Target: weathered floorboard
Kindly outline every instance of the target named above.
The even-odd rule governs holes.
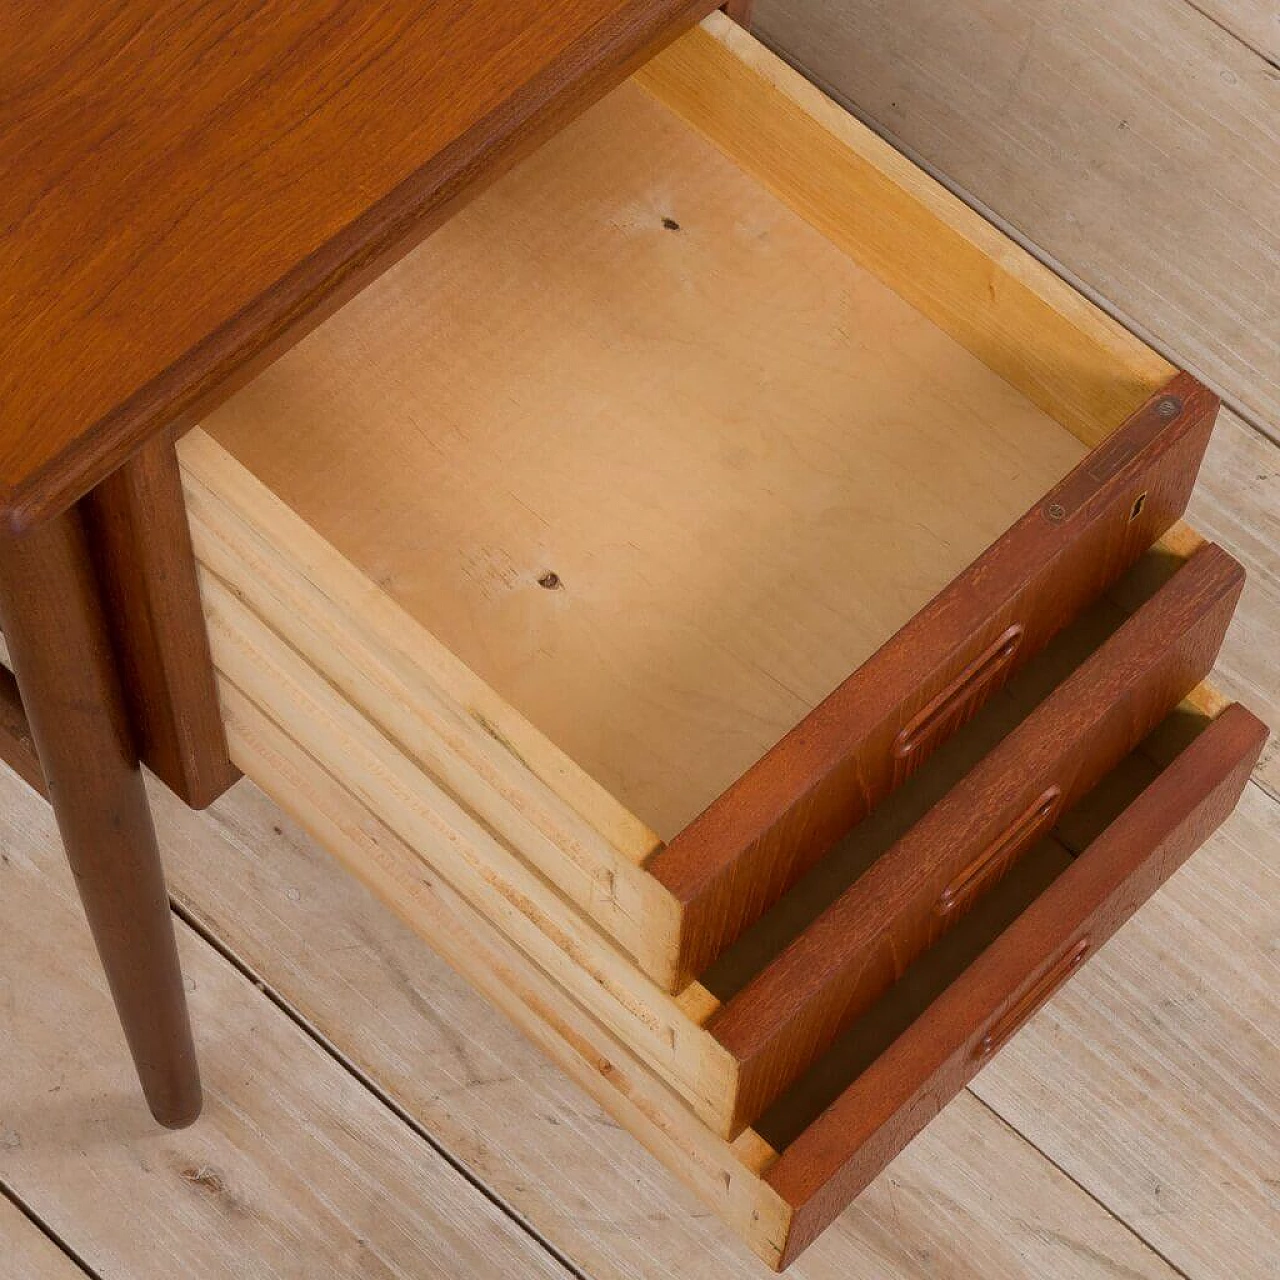
[[[183,927],[180,942],[206,1087],[206,1112],[195,1126],[179,1133],[158,1129],[142,1106],[48,807],[7,769],[0,772],[0,1074],[0,1178],[62,1240],[104,1277],[303,1277],[335,1275],[421,1280],[426,1277],[564,1276],[559,1264],[315,1043],[203,940]],[[202,841],[185,843],[187,857],[222,855],[207,826]],[[173,848],[173,822],[165,822],[162,837]],[[170,814],[179,803],[163,792]]]
[[[880,128],[1008,222],[1191,369],[1273,431],[1280,430],[1280,336],[1275,303],[1280,281],[1280,72],[1185,0],[1080,0],[973,0],[946,6],[927,0],[757,0],[753,30]]]
[[[6,1280],[84,1280],[85,1272],[32,1222],[4,1195],[0,1193],[0,1257],[3,1261]]]
[[[1220,415],[1186,518],[1205,536],[1225,547],[1246,568],[1245,590],[1211,680],[1224,693],[1247,704],[1271,728],[1272,736],[1254,773],[1255,781],[1280,801],[1280,448],[1250,429],[1229,411]]]
[[[1280,806],[1256,786],[1250,786],[1234,816],[972,1086],[974,1092],[1188,1276],[1256,1280],[1280,1276],[1280,975],[1280,864]]]

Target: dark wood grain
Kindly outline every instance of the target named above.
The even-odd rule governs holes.
[[[724,12],[745,29],[751,30],[752,11],[754,0],[728,0],[722,6]]]
[[[7,669],[0,668],[0,758],[36,791],[47,797],[48,791],[15,678]]]
[[[1243,569],[1219,547],[1204,544],[1166,585],[1075,671],[711,1020],[709,1029],[739,1063],[733,1134],[754,1120],[792,1083],[1031,847],[1142,740],[1211,669],[1243,586]]]
[[[148,1103],[158,1121],[173,1128],[192,1122],[201,1108],[200,1086],[166,889],[142,777],[79,512],[75,508],[24,537],[0,539],[0,621],[64,845]]]
[[[716,6],[709,0],[592,0],[363,4],[350,0],[176,0],[166,4],[20,1],[0,7],[0,173],[0,351],[0,513],[13,530],[59,512],[109,474],[150,434],[207,408],[425,234],[454,202],[615,83],[668,39]]]
[[[765,1177],[794,1213],[781,1264],[788,1265],[991,1058],[1019,1021],[1033,1014],[1039,998],[1053,994],[1053,978],[1074,973],[1228,816],[1238,800],[1268,733],[1264,725],[1246,710],[1235,704],[1225,710],[948,988],[782,1155]]]
[[[90,494],[84,504],[86,522],[138,750],[145,763],[190,806],[203,809],[240,777],[228,756],[176,455],[169,439],[156,436]]]
[[[1102,592],[1175,521],[1185,508],[1218,409],[1217,399],[1188,375],[1180,374],[1090,455],[834,692],[646,865],[684,905],[680,961],[681,981],[690,981],[882,798],[911,773],[1090,601]],[[904,737],[902,732],[953,685],[957,694]],[[1002,654],[1015,628],[1012,652]]]

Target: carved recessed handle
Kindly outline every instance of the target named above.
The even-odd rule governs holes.
[[[1055,784],[1046,789],[998,836],[985,847],[944,889],[935,907],[936,914],[946,916],[994,879],[1053,824],[1062,798],[1062,789]]]
[[[1078,942],[1042,975],[1007,1011],[994,1021],[975,1049],[975,1057],[983,1062],[991,1058],[1016,1032],[1067,980],[1080,966],[1090,952],[1091,938],[1087,936]]]
[[[956,678],[922,708],[903,728],[895,738],[891,752],[896,758],[905,759],[937,735],[950,723],[963,720],[986,689],[1004,673],[1019,649],[1024,635],[1024,624],[1016,623],[1009,627],[985,650],[959,673]]]

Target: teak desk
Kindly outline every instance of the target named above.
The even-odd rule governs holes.
[[[1179,523],[1218,406],[1212,395],[1113,323],[776,60],[705,0],[568,0],[564,3],[60,3],[0,12],[0,353],[0,618],[13,675],[0,671],[0,754],[51,801],[149,1105],[161,1124],[185,1126],[200,1113],[199,1075],[140,760],[193,807],[206,806],[246,771],[401,912],[775,1266],[787,1264],[1231,810],[1264,740],[1259,721],[1203,684],[1240,591],[1240,567]]]

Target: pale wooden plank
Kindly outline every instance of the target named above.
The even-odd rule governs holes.
[[[1275,942],[1280,935],[1280,805],[1251,785],[1235,815],[974,1084],[974,1091],[1188,1276],[1259,1280],[1280,1276],[1280,961]]]
[[[55,1233],[103,1275],[135,1278],[358,1275],[385,1278],[563,1276],[560,1265],[188,928],[179,933],[206,1089],[206,1113],[192,1129],[173,1134],[155,1127],[142,1105],[47,806],[6,770],[0,778],[0,987],[0,1176]],[[221,852],[210,823],[202,849],[189,842],[187,852],[217,858]]]
[[[1186,0],[1190,5],[1201,12],[1275,66],[1280,67],[1280,7],[1275,0]]]
[[[345,874],[250,784],[244,782],[203,816],[180,811],[166,795],[155,796],[175,888],[180,898],[341,1049],[548,1238],[598,1280],[620,1277],[734,1279],[766,1272],[727,1231],[624,1132],[438,960],[415,934]],[[1039,1274],[1057,1278],[1143,1276],[1172,1280],[1170,1269],[969,1096],[954,1104],[789,1273],[810,1280],[871,1280],[919,1274],[924,1257],[928,1273],[980,1276],[989,1280]]]
[[[0,1193],[0,1252],[6,1280],[84,1280],[84,1271],[9,1200]]]
[[[1273,796],[1280,800],[1280,448],[1248,427],[1231,412],[1221,412],[1187,516],[1205,536],[1221,544],[1246,567],[1247,577],[1244,592],[1212,678],[1218,690],[1247,704],[1273,731],[1253,778]]]
[[[1280,335],[1275,306],[1280,287],[1280,80],[1275,69],[1182,0],[1090,0],[1064,5],[1052,0],[973,0],[961,5],[939,5],[929,0],[758,0],[754,28],[882,129],[1001,216],[1171,350],[1173,357],[1236,399],[1261,421],[1280,422]]]

